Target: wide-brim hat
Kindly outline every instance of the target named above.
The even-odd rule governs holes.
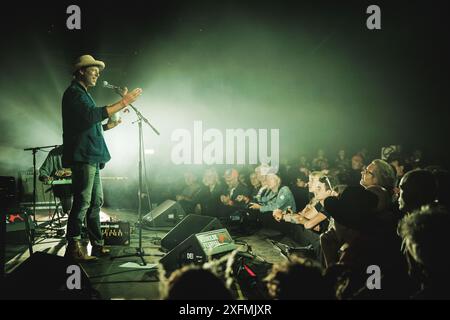
[[[324,202],[324,208],[327,213],[334,218],[337,223],[344,226],[352,229],[361,231],[370,229],[375,226],[377,218],[375,213],[378,202],[378,197],[373,193],[360,186],[353,187],[347,187],[339,197],[328,197]]]
[[[100,71],[104,70],[105,66],[104,62],[99,60],[95,60],[92,55],[81,55],[83,56],[78,57],[73,66],[73,70],[71,71],[75,72],[80,69],[85,67],[94,66],[99,67]]]

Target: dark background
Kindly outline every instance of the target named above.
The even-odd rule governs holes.
[[[293,2],[267,1],[131,1],[122,2],[104,1],[42,1],[30,3],[14,2],[1,10],[2,53],[0,133],[0,175],[14,175],[17,171],[31,166],[31,154],[21,149],[28,147],[62,143],[60,102],[62,94],[71,81],[70,66],[77,56],[88,53],[106,62],[106,68],[100,79],[123,86],[144,88],[144,95],[136,104],[162,133],[158,138],[146,127],[145,134],[146,147],[156,149],[156,155],[148,161],[170,165],[171,134],[177,127],[192,130],[193,120],[202,120],[205,128],[280,128],[280,152],[282,158],[294,157],[300,153],[312,153],[319,147],[324,147],[331,158],[340,146],[352,152],[366,146],[377,156],[382,145],[401,144],[407,149],[422,148],[430,162],[448,164],[447,149],[449,109],[448,87],[449,83],[449,29],[445,1],[297,1]],[[129,115],[122,126],[105,134],[113,159],[108,166],[109,170],[124,171],[134,170],[137,144],[136,126],[132,124],[133,116]],[[366,29],[366,7],[377,3],[381,8],[382,30],[373,31]],[[70,31],[66,27],[66,8],[71,4],[80,5],[82,14],[82,29]],[[93,88],[92,94],[99,105],[109,104],[118,99],[113,93],[101,88]],[[38,154],[38,163],[44,159],[45,154]]]

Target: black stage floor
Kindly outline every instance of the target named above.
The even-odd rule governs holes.
[[[149,255],[144,258],[148,264],[145,269],[136,268],[141,259],[137,257],[121,258],[112,260],[108,257],[101,258],[96,261],[81,264],[87,274],[93,287],[98,291],[102,299],[160,299],[159,288],[158,268],[148,269],[152,266],[157,266],[160,259],[164,254],[160,249],[159,241],[168,231],[150,231],[144,229],[142,233],[142,242],[145,253]],[[254,254],[270,263],[274,263],[286,260],[285,255],[270,240],[275,235],[267,230],[259,230],[253,234],[244,236],[231,233],[233,239],[250,245]],[[137,219],[137,214],[131,211],[102,208],[102,220],[112,218],[116,221],[128,221],[132,227],[131,232],[131,242],[129,246],[110,246],[112,256],[135,253],[135,249],[138,245],[138,231],[133,227]],[[56,255],[63,256],[65,251],[65,239],[61,237],[43,236],[43,232],[38,232],[33,248],[33,252],[44,252]],[[10,273],[30,256],[27,245],[18,245],[6,244],[6,273]],[[49,217],[49,212],[39,210],[36,215],[37,220],[41,222],[41,227]],[[287,238],[279,241],[292,245]]]

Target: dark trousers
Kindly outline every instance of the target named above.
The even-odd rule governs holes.
[[[73,194],[72,189],[70,185],[54,185],[53,188],[53,192],[55,196],[59,199],[63,212],[66,214],[71,210],[73,199]]]
[[[82,229],[84,220],[86,219],[86,226],[89,238],[92,245],[103,245],[102,235],[100,227],[100,209],[103,203],[103,193],[98,164],[75,163],[72,167],[73,206],[68,218],[67,231],[67,236],[68,241],[81,240]]]
[[[323,265],[324,261],[322,250],[320,243],[320,235],[308,229],[305,229],[303,225],[295,224],[293,230],[293,234],[294,240],[302,246],[307,246],[311,245],[314,252],[315,259]]]
[[[303,247],[312,246],[311,256],[316,260],[323,265],[324,263],[323,255],[320,243],[320,235],[311,230],[305,229],[303,225],[290,223],[282,221],[278,222],[274,219],[271,213],[262,213],[262,224],[264,228],[275,230],[288,237],[295,241],[299,246]]]

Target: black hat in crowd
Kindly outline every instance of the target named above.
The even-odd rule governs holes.
[[[325,211],[339,224],[348,228],[360,231],[371,231],[379,225],[379,221],[377,218],[376,212],[378,201],[378,197],[373,193],[360,186],[350,186],[345,189],[339,197],[328,197],[324,202]]]

